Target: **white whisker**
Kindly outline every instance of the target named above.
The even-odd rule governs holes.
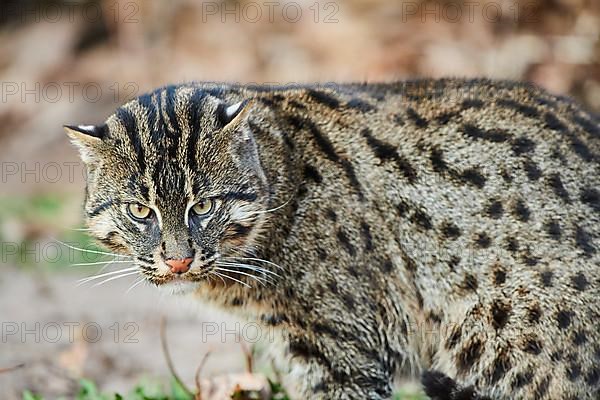
[[[117,257],[124,257],[131,258],[131,256],[115,254],[115,253],[104,252],[102,251],[92,250],[80,248],[70,245],[55,238],[51,237],[53,240],[71,249],[83,252],[86,252],[94,254],[107,255]]]
[[[71,264],[70,267],[83,266],[104,265],[123,263],[132,263],[132,261],[128,260],[107,260],[103,261],[87,263],[79,263]]]
[[[216,275],[230,279],[245,286],[249,288],[252,288],[252,286],[242,281],[225,274],[221,274],[213,270],[211,270],[211,273],[216,274]]]
[[[74,228],[66,227],[62,227],[60,228],[64,230],[77,231],[91,231],[91,228]]]
[[[132,267],[128,268],[122,269],[116,271],[112,271],[101,274],[98,274],[84,278],[82,278],[77,281],[79,286],[80,285],[86,283],[90,281],[102,278],[108,276],[123,273],[125,272],[137,270],[137,267]]]
[[[225,281],[221,276],[217,274],[217,275],[221,280],[222,281],[224,286],[226,286],[226,282]],[[210,276],[210,273],[213,273],[213,271],[209,271],[209,275],[207,276]]]
[[[98,270],[97,274],[99,274],[106,270],[108,268],[115,263],[121,263],[121,261],[115,261],[114,259],[102,267]],[[132,261],[124,261],[124,263],[132,263]]]
[[[294,197],[290,197],[289,199],[280,205],[276,207],[269,209],[260,211],[256,211],[252,213],[248,214],[251,215],[263,214],[276,211],[282,208],[288,204],[293,198]]]
[[[146,281],[146,280],[145,276],[142,276],[136,281],[127,289],[125,293],[127,294],[131,291],[136,287],[142,283]]]
[[[133,275],[139,273],[138,271],[134,271],[132,272],[126,273],[124,274],[111,277],[101,282],[95,284],[91,287],[95,287],[100,286],[110,281]]]
[[[120,260],[118,261],[114,259],[112,260],[99,262],[91,263],[86,263],[72,264],[71,267],[78,266],[89,266],[99,264],[104,264],[95,274],[99,274],[106,270],[107,268],[115,263],[127,263],[131,265],[132,261],[126,260]]]
[[[281,276],[274,272],[264,268],[257,266],[254,265],[237,263],[224,261],[217,261],[218,266],[219,265],[228,266],[232,266],[251,270],[259,272],[265,274],[270,274],[277,277],[281,277]]]
[[[213,279],[213,278],[210,274],[210,273],[206,275],[206,276],[209,281],[210,282],[212,283]]]
[[[263,262],[273,266],[280,269],[280,270],[284,270],[284,268],[275,263],[274,263],[270,261],[258,258],[250,257],[244,257],[238,256],[240,257],[221,257],[224,259],[238,259],[244,261],[248,260],[250,261]]]
[[[214,267],[214,269],[221,271],[239,274],[242,275],[249,277],[255,280],[264,285],[269,282],[265,280],[265,279],[252,274],[247,273],[242,271],[238,271],[225,268],[218,267]]]

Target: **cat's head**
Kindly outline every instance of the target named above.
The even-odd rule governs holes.
[[[181,282],[201,282],[208,277],[220,261],[225,263],[252,250],[263,226],[269,194],[266,178],[261,166],[256,144],[247,122],[252,103],[247,101],[229,104],[195,87],[168,87],[140,97],[122,106],[101,126],[70,126],[66,128],[87,167],[87,193],[85,205],[88,226],[95,237],[113,252],[130,255],[150,282],[159,285],[177,282],[177,287],[197,285]]]

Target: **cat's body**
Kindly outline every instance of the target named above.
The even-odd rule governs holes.
[[[222,272],[253,287],[225,278],[193,275],[192,290],[201,297],[235,312],[241,312],[284,335],[284,353],[302,369],[297,381],[305,398],[358,399],[390,398],[394,376],[417,376],[422,372],[425,389],[432,398],[447,399],[597,399],[600,382],[600,124],[569,101],[528,86],[503,82],[447,80],[373,85],[342,85],[337,87],[255,88],[210,84],[168,87],[123,107],[102,128],[71,130],[91,168],[87,213],[93,232],[110,248],[134,254],[152,281],[159,284],[173,279],[151,269],[166,252],[193,259],[191,274],[201,252],[204,258],[197,270],[211,269],[211,259],[228,253],[230,263],[242,251],[246,262],[270,271],[229,268],[271,280],[263,286],[247,275]],[[146,244],[133,244],[133,228],[112,222],[136,196],[160,217],[137,228]],[[213,219],[195,225],[187,220],[189,198],[219,198]],[[109,174],[116,188],[129,190],[126,201],[104,176]],[[232,165],[241,166],[239,176],[231,172]]]

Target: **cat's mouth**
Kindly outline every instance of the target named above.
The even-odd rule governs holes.
[[[254,281],[264,284],[270,278],[265,278],[265,269],[257,266],[237,262],[233,263],[230,259],[226,257],[222,259],[220,254],[216,253],[208,260],[202,260],[205,264],[193,266],[185,272],[174,272],[161,264],[150,267],[146,266],[140,266],[143,272],[146,276],[147,281],[158,287],[164,287],[174,294],[184,294],[196,289],[202,284],[207,284],[214,289],[215,287],[226,288],[238,284],[247,287],[252,287],[251,283]],[[250,283],[246,282],[247,277],[253,281]],[[251,272],[257,272],[254,276]]]
[[[167,285],[174,287],[177,285],[196,284],[207,280],[214,265],[214,259],[205,265],[193,268],[183,273],[176,273],[160,268],[161,267],[151,269],[145,266],[140,266],[148,281],[156,286],[163,286]]]

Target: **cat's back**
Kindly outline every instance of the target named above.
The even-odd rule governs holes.
[[[445,80],[424,80],[378,85],[353,85],[339,90],[340,104],[354,104],[352,113],[342,108],[339,124],[321,125],[339,153],[352,162],[361,188],[376,206],[363,212],[368,213],[386,209],[388,221],[394,221],[397,240],[415,250],[415,263],[425,265],[444,274],[462,266],[466,269],[476,266],[471,277],[459,273],[455,281],[475,279],[482,270],[489,274],[494,262],[498,271],[502,262],[518,272],[518,279],[532,279],[548,287],[552,285],[548,278],[557,265],[558,282],[578,291],[598,286],[600,276],[596,267],[600,261],[600,121],[569,99],[552,95],[534,85],[502,81],[449,79]],[[579,266],[579,270],[566,271],[567,266]]]
[[[254,92],[269,110],[276,109],[277,123],[290,138],[302,144],[305,162],[319,177],[318,184],[308,175],[309,190],[304,193],[308,210],[301,215],[321,232],[330,231],[331,219],[321,218],[332,208],[319,205],[334,204],[345,231],[360,233],[365,223],[385,229],[408,251],[404,257],[429,279],[433,276],[451,282],[453,292],[466,285],[493,285],[492,274],[502,275],[506,269],[516,271],[515,280],[533,280],[542,287],[551,285],[548,276],[556,274],[559,284],[578,290],[598,286],[598,271],[600,236],[600,125],[597,119],[568,99],[552,95],[534,85],[504,81],[446,79],[377,84],[364,84],[279,88]],[[566,272],[567,266],[575,265],[581,268]]]

